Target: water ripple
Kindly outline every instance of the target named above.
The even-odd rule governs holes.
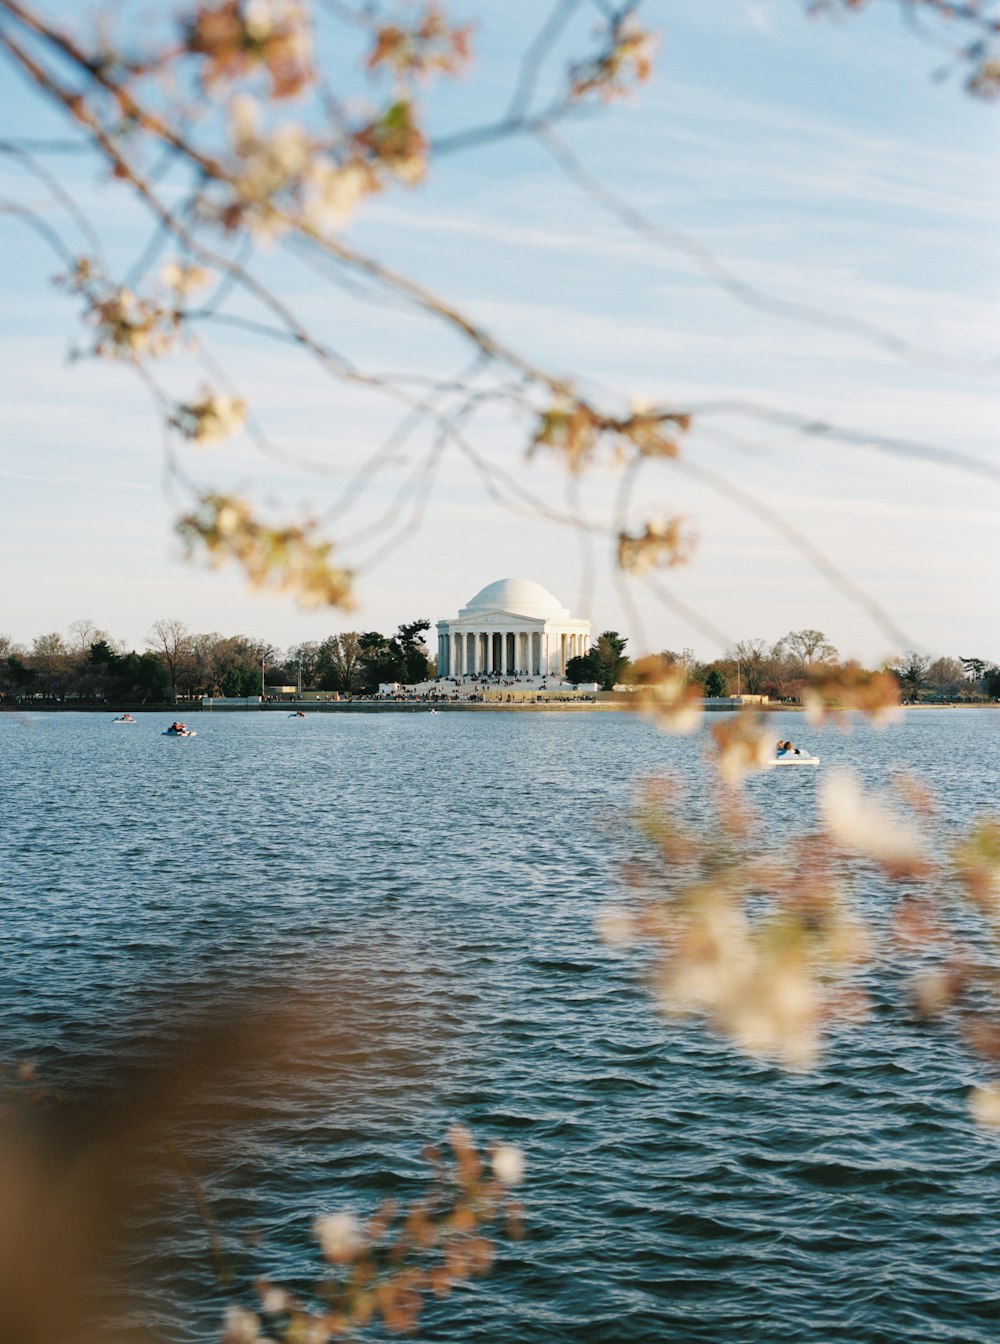
[[[420,1190],[420,1149],[459,1119],[481,1136],[520,1143],[529,1157],[528,1240],[503,1250],[494,1275],[427,1309],[423,1335],[457,1344],[598,1344],[862,1341],[993,1342],[1000,1305],[992,1258],[1000,1249],[1000,1148],[969,1125],[963,1105],[971,1068],[950,1041],[913,1032],[886,1009],[870,1032],[838,1036],[824,1071],[795,1078],[735,1057],[720,1043],[655,1019],[634,965],[599,945],[591,925],[630,846],[625,816],[636,772],[672,768],[704,793],[698,743],[669,741],[625,716],[313,716],[290,732],[284,715],[203,716],[197,740],[167,743],[152,718],[124,733],[99,715],[40,715],[31,731],[0,716],[5,939],[0,947],[4,1049],[32,1054],[55,1080],[148,1057],[173,1009],[210,1011],[224,988],[250,987],[296,1013],[281,1049],[216,1078],[175,1127],[224,1227],[254,1235],[256,1267],[300,1284],[309,1276],[311,1217],[323,1208],[371,1209],[382,1196]],[[143,1217],[157,1250],[123,1262],[138,1284],[108,1338],[182,1344],[211,1337],[221,1306],[206,1265],[204,1239],[186,1193],[166,1172]],[[892,763],[921,768],[946,793],[944,815],[968,816],[1000,795],[997,716],[912,714],[894,734],[823,738],[819,753],[878,784]],[[817,780],[777,771],[749,787],[774,824],[791,831],[811,823]],[[212,1105],[220,1125],[207,1131],[197,1108]]]

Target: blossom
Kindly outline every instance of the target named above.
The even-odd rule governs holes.
[[[820,814],[831,836],[841,848],[874,860],[895,874],[918,874],[928,867],[928,859],[923,840],[917,828],[881,800],[865,792],[853,774],[847,771],[831,771],[821,784],[819,795]]]
[[[740,784],[746,775],[765,766],[771,755],[770,739],[757,716],[751,713],[740,713],[730,720],[713,726],[711,732],[718,750],[717,763],[720,774],[726,783],[735,786]]]
[[[628,14],[614,20],[609,27],[606,50],[589,60],[571,68],[571,97],[581,98],[590,93],[597,93],[606,101],[629,94],[631,80],[640,83],[647,81],[651,75],[658,42],[657,35],[642,28],[634,14]]]
[[[970,1112],[974,1120],[979,1124],[995,1128],[1000,1128],[1000,1087],[996,1084],[990,1084],[985,1086],[974,1088],[969,1095],[968,1104]]]
[[[622,530],[618,537],[618,564],[622,570],[638,575],[657,567],[672,567],[689,562],[695,543],[694,533],[684,527],[684,519],[678,516],[664,521],[654,520],[646,523],[643,532],[634,535]]]
[[[313,160],[305,176],[305,198],[302,215],[304,224],[318,233],[339,229],[348,221],[364,198],[379,190],[379,183],[372,167],[354,158],[343,167],[332,160]]]
[[[261,1308],[264,1313],[271,1316],[284,1314],[291,1309],[293,1302],[291,1295],[285,1289],[269,1283],[262,1283],[259,1289]]]
[[[200,498],[197,509],[179,520],[175,528],[186,545],[189,556],[202,548],[215,568],[227,561],[237,561],[254,587],[270,586],[280,591],[293,592],[303,606],[331,605],[347,609],[351,604],[352,573],[331,564],[332,543],[314,539],[316,524],[310,520],[298,525],[272,527],[256,518],[249,504],[243,498],[209,493]]]
[[[260,1339],[260,1319],[256,1314],[237,1304],[231,1304],[226,1307],[224,1318],[222,1344],[251,1344]]]
[[[632,670],[636,680],[636,702],[642,712],[651,717],[662,731],[681,735],[690,735],[698,729],[702,716],[700,688],[689,681],[685,667],[667,660],[657,655],[652,655],[638,661]]]
[[[209,388],[203,388],[200,401],[178,404],[171,422],[184,436],[197,445],[204,447],[222,440],[237,430],[245,421],[247,408],[245,401],[237,397],[212,393]]]
[[[366,1241],[362,1227],[357,1218],[350,1211],[320,1216],[315,1220],[313,1230],[325,1257],[333,1263],[347,1263],[357,1258],[365,1248]]]
[[[808,670],[809,683],[802,696],[807,720],[813,724],[820,724],[832,711],[853,709],[865,715],[874,726],[881,727],[897,720],[901,715],[899,704],[899,685],[895,677],[887,671],[869,672],[854,661],[837,666],[815,665]]]
[[[174,260],[166,264],[160,272],[160,279],[163,285],[180,295],[187,296],[206,286],[211,280],[211,273],[206,267]]]
[[[270,83],[270,95],[276,99],[293,97],[301,93],[313,78],[312,47],[308,7],[300,0],[222,0],[203,0],[190,20],[184,26],[187,51],[203,60],[201,76],[203,86],[210,91],[217,85],[248,77],[256,70],[264,70]]]
[[[631,912],[619,906],[606,906],[596,915],[595,924],[599,936],[607,945],[615,947],[626,947],[636,943],[638,932],[636,921]]]
[[[524,1157],[521,1149],[513,1145],[504,1144],[495,1148],[492,1154],[491,1161],[494,1174],[501,1183],[506,1186],[513,1186],[518,1185],[523,1181],[525,1168]]]

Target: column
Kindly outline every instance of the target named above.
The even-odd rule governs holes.
[[[478,645],[479,637],[477,630],[471,633],[471,641],[472,653],[469,670],[471,675],[475,674],[478,670],[478,661],[479,649]]]
[[[547,676],[549,669],[549,636],[547,631],[543,631],[540,640],[540,653],[542,661],[541,673]]]
[[[493,670],[493,649],[492,630],[486,630],[486,651],[484,671],[491,674]]]
[[[460,676],[462,672],[461,659],[460,635],[456,634],[453,638],[454,660],[454,664],[451,675]]]

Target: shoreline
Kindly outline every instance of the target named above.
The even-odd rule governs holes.
[[[74,712],[113,715],[125,713],[140,715],[162,714],[176,717],[186,715],[289,713],[301,709],[307,714],[366,713],[445,713],[569,712],[576,713],[639,712],[628,694],[602,700],[563,700],[494,702],[364,701],[287,701],[248,705],[215,705],[207,707],[197,702],[138,704],[134,702],[81,703],[49,702],[0,702],[0,714],[24,715]],[[904,711],[1000,709],[1000,701],[948,702],[936,704],[905,704],[898,707]],[[804,706],[795,704],[757,704],[747,707],[762,713],[804,713]],[[741,712],[730,703],[713,704],[707,701],[701,708],[705,714]]]

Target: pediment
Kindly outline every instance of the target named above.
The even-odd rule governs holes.
[[[450,620],[448,623],[451,630],[480,630],[493,628],[510,630],[515,628],[539,630],[546,624],[546,618],[526,616],[521,614],[502,611],[498,611]]]

